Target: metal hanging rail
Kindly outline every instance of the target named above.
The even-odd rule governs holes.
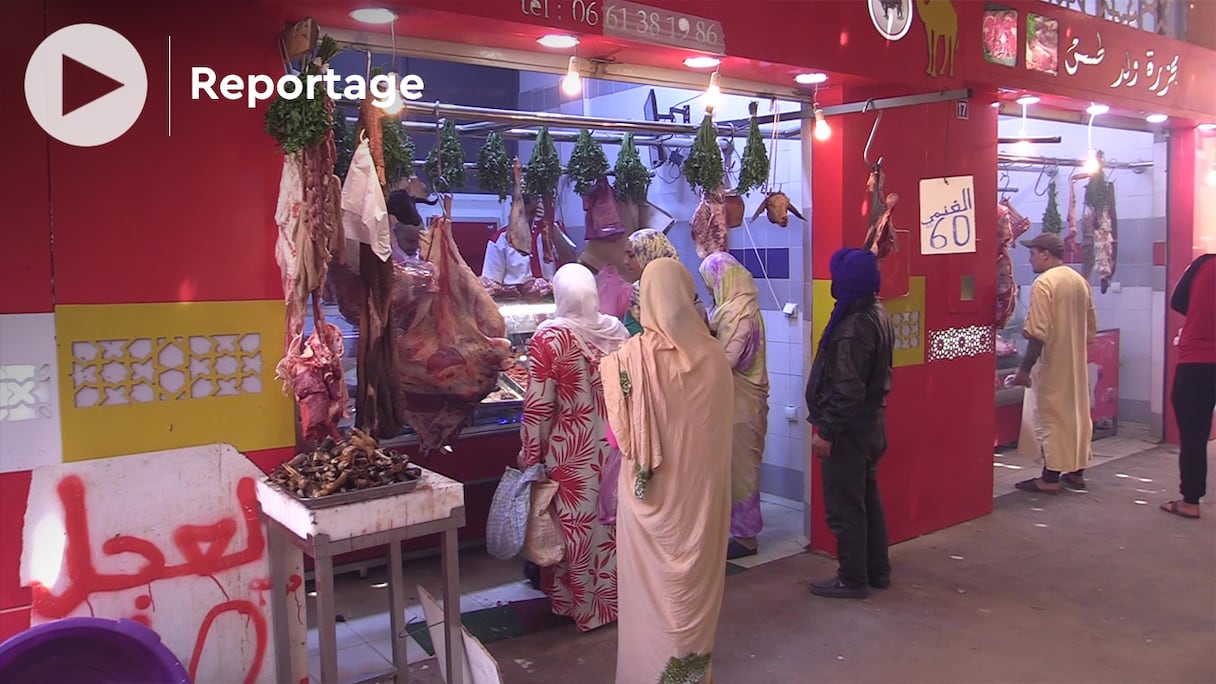
[[[921,105],[956,100],[969,100],[972,96],[972,90],[967,88],[932,93],[876,99],[821,107],[824,116],[831,116]],[[800,112],[791,112],[789,119],[813,119],[814,115],[812,108],[806,108]],[[757,116],[757,122],[762,125],[774,123],[774,115]],[[726,121],[722,125],[747,126],[749,119]],[[781,114],[781,119],[786,120],[786,114]]]
[[[1003,165],[1014,166],[1048,167],[1052,166],[1082,168],[1087,160],[1050,157],[1012,155],[1008,154],[998,154],[998,162]],[[1141,173],[1153,167],[1154,163],[1150,161],[1124,162],[1106,160],[1102,162],[1103,168],[1131,170],[1136,173]],[[1008,169],[1033,171],[1040,170],[1035,168],[1021,169]]]

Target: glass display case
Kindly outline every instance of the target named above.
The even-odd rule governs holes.
[[[499,375],[498,387],[482,401],[471,417],[462,435],[481,434],[502,430],[515,430],[522,418],[523,399],[528,380],[527,361],[527,345],[539,325],[555,315],[556,305],[550,297],[537,301],[507,300],[496,302],[506,324],[506,334],[512,345],[514,365]],[[341,316],[336,306],[328,307],[323,310],[327,321],[335,324],[342,330],[344,342],[343,370],[348,392],[349,417],[340,423],[339,428],[348,428],[354,425],[355,400],[357,395],[357,369],[358,327]],[[405,425],[400,436],[392,440],[393,443],[409,443],[414,435],[413,430]],[[306,335],[312,331],[311,315],[306,322]]]

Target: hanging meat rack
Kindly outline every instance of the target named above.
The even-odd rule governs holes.
[[[998,154],[998,161],[1002,169],[1013,171],[1039,171],[1044,168],[1057,167],[1083,168],[1087,160],[1053,157],[1013,155],[1009,154]],[[1154,162],[1148,161],[1124,162],[1108,160],[1104,160],[1102,164],[1103,168],[1112,169],[1125,169],[1137,174],[1143,173],[1154,166]]]

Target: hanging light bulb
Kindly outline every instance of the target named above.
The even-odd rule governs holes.
[[[1095,151],[1093,148],[1089,149],[1087,157],[1082,169],[1084,173],[1091,175],[1096,174],[1100,168],[1100,164]]]
[[[582,90],[582,84],[581,77],[579,73],[577,57],[572,55],[569,60],[568,69],[567,73],[563,79],[561,84],[562,90],[567,96],[575,96],[580,94]]]
[[[711,113],[721,104],[721,96],[719,72],[716,69],[711,75],[709,85],[704,95],[705,106],[707,111]]]
[[[831,136],[832,130],[826,119],[823,111],[816,103],[813,107],[814,120],[813,134],[816,139],[820,141],[827,141]]]
[[[1207,173],[1205,179],[1206,184],[1210,186],[1216,186],[1216,164],[1213,164]]]
[[[390,100],[384,109],[384,113],[391,116],[395,116],[401,113],[404,107],[404,100],[400,91],[400,79],[399,74],[389,74],[393,88],[390,93]]]

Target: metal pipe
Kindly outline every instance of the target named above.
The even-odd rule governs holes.
[[[696,135],[699,125],[643,121],[540,112],[524,112],[513,110],[436,103],[429,105],[405,103],[404,114],[429,115],[435,118],[450,118],[458,120],[494,122],[581,129],[581,128],[629,132]],[[735,130],[725,124],[715,124],[720,135],[728,136]]]
[[[1062,143],[1062,136],[1033,136],[1001,137],[998,138],[998,144],[1015,144],[1020,142],[1024,142],[1038,144]]]
[[[478,170],[478,164],[473,162],[465,162],[463,167],[467,170],[476,171]],[[425,168],[425,160],[414,160],[412,163],[414,167],[421,168]],[[609,169],[604,175],[614,177],[616,172],[612,169]],[[569,170],[565,167],[561,167],[561,174],[567,174]],[[657,173],[653,170],[648,170],[648,175],[654,177]]]
[[[1021,164],[1030,165],[1050,165],[1081,168],[1085,165],[1086,160],[1049,157],[1025,156],[1002,154],[998,154],[998,162],[1011,165]],[[1154,163],[1150,161],[1124,162],[1106,160],[1102,162],[1102,168],[1127,169],[1139,173],[1153,167]]]
[[[675,138],[634,137],[635,144],[641,146],[679,148],[691,148],[693,141],[690,137]],[[498,131],[504,139],[534,140],[540,131],[526,129],[509,129]],[[407,131],[435,134],[435,124],[406,120],[403,124]],[[575,142],[578,138],[578,133],[567,131],[550,131],[549,135],[556,142]],[[599,134],[592,134],[592,138],[602,144],[617,145],[622,143],[624,136]],[[484,128],[470,131],[461,130],[460,135],[475,138],[486,138],[491,130]]]
[[[915,95],[876,99],[820,107],[825,116],[832,116],[870,111],[922,105],[955,100],[966,100],[972,98],[972,90],[968,88]],[[813,111],[805,110],[800,112],[789,112],[790,117],[801,118],[813,118]],[[773,123],[774,115],[757,116],[757,121],[760,125]],[[720,125],[732,124],[738,126],[748,124],[749,118],[724,122]],[[778,117],[784,121],[788,116],[784,113]]]

